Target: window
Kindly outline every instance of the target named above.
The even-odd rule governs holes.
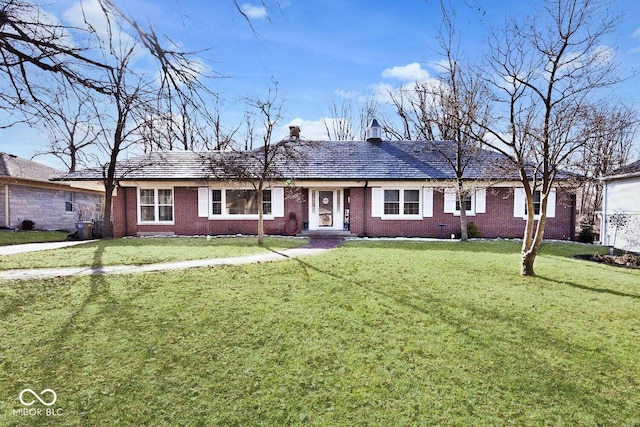
[[[470,188],[465,191],[469,192],[465,196],[463,202],[464,209],[467,216],[474,216],[480,213],[486,213],[486,188]],[[461,207],[458,198],[457,188],[448,187],[444,189],[444,213],[449,213],[457,216],[461,214]]]
[[[514,188],[514,217],[519,217],[525,219],[527,218],[527,200],[524,188]],[[555,217],[556,209],[556,189],[552,188],[549,192],[548,197],[546,210],[547,210],[546,214],[547,218],[551,218]],[[533,198],[534,212],[534,216],[538,218],[541,213],[542,209],[542,194],[540,190],[534,190],[532,194]]]
[[[465,211],[469,212],[470,211],[472,210],[472,197],[471,195],[467,195],[464,199]],[[459,199],[460,198],[456,197],[456,206],[455,210],[460,212],[460,204]]]
[[[420,194],[419,190],[404,190],[404,215],[418,215],[420,212]]]
[[[66,192],[64,193],[65,203],[65,211],[68,212],[73,212],[74,208],[73,203],[73,193],[71,192]]]
[[[245,189],[226,189],[228,190],[213,189],[211,192],[211,215],[258,215],[258,199],[256,191]],[[272,194],[271,190],[263,190],[263,215],[272,215]]]
[[[211,195],[212,193],[212,209],[211,211],[212,215],[221,215],[222,213],[222,190],[217,190],[213,189]]]
[[[420,190],[399,190],[393,189],[391,190],[384,190],[384,204],[383,211],[384,215],[420,215]]]
[[[173,189],[139,189],[139,217],[141,222],[173,222]]]
[[[384,190],[384,215],[398,215],[400,212],[400,190]]]
[[[540,215],[541,203],[541,194],[540,190],[534,190],[533,194],[534,214],[535,215]],[[524,212],[525,216],[527,213],[527,204],[525,199]]]

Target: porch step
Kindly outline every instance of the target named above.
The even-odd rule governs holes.
[[[342,239],[348,237],[355,237],[357,236],[349,231],[335,230],[303,230],[299,235],[303,237],[316,238],[327,238]]]

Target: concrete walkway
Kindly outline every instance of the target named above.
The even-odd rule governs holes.
[[[128,274],[143,272],[156,272],[174,270],[180,270],[201,267],[229,265],[237,265],[284,260],[301,256],[319,255],[339,245],[337,241],[332,245],[325,242],[313,242],[303,247],[279,251],[235,257],[206,259],[152,264],[140,265],[127,265],[92,267],[75,267],[53,268],[29,269],[0,271],[0,279],[9,280],[18,280],[41,279],[76,276]],[[87,243],[83,242],[57,242],[60,243]],[[31,244],[15,246],[31,246]],[[38,250],[32,247],[31,251]],[[37,246],[46,244],[33,244]],[[47,249],[55,249],[54,246]],[[45,246],[38,246],[39,249]]]
[[[78,245],[86,243],[96,241],[94,240],[85,240],[83,241],[65,241],[57,242],[35,243],[0,246],[0,255],[10,255],[22,253],[55,249]]]

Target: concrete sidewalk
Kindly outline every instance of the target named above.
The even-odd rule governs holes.
[[[92,267],[73,267],[32,269],[0,271],[0,279],[9,280],[19,280],[40,279],[75,276],[128,274],[142,272],[155,272],[203,267],[221,265],[237,265],[284,260],[304,256],[318,255],[331,249],[331,247],[318,247],[314,245],[309,245],[298,248],[244,256],[224,258],[207,259],[140,265],[127,265]],[[71,242],[59,242],[63,243],[73,243]]]
[[[0,256],[5,255],[10,255],[22,253],[55,249],[67,247],[97,241],[95,240],[82,240],[80,241],[65,241],[57,242],[35,243],[0,246]]]

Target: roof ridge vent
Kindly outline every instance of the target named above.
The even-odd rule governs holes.
[[[378,143],[382,141],[382,128],[377,120],[374,117],[365,131],[365,137],[367,141],[371,142]]]

